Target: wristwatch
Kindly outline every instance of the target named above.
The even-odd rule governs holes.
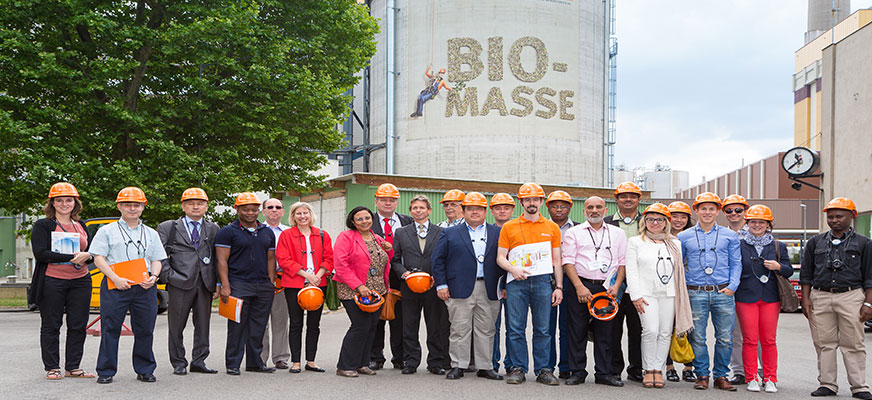
[[[872,304],[871,304],[868,302],[863,302],[863,304],[862,305],[869,308],[872,308]]]

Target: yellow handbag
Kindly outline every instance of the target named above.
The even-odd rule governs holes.
[[[683,364],[692,362],[694,358],[694,354],[686,334],[681,336],[673,334],[671,342],[670,352],[670,356],[674,362]]]

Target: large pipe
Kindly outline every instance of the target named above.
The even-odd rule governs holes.
[[[386,166],[385,170],[386,174],[394,174],[394,128],[395,112],[394,108],[395,96],[395,15],[396,9],[395,4],[395,0],[387,0],[386,3],[386,108],[386,135],[385,148]]]

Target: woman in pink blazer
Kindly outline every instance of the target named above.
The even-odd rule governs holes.
[[[350,229],[339,233],[334,248],[334,261],[335,273],[333,280],[337,282],[337,293],[351,322],[350,326],[343,340],[337,365],[337,375],[348,377],[356,377],[360,374],[375,375],[376,373],[368,367],[371,346],[374,338],[380,312],[363,312],[354,301],[354,295],[368,296],[372,290],[385,297],[388,287],[389,260],[387,252],[391,249],[390,244],[371,232],[374,216],[371,210],[362,206],[357,206],[346,217],[346,226]]]

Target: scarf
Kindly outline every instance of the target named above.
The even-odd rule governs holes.
[[[685,280],[685,269],[680,247],[674,243],[675,237],[664,233],[655,233],[647,232],[646,235],[649,239],[658,240],[663,240],[672,257],[674,268],[675,290],[675,323],[674,330],[675,334],[679,336],[687,334],[693,327],[693,323],[692,312]]]
[[[763,248],[769,244],[773,241],[773,237],[770,231],[766,231],[762,236],[756,236],[747,231],[742,237],[742,240],[751,245],[754,246],[757,252],[758,256],[762,256],[761,255]]]

